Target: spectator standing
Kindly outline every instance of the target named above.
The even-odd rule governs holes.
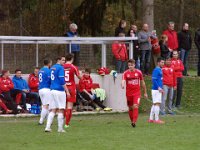
[[[151,38],[156,38],[151,34],[153,33],[149,32],[149,28],[148,24],[143,24],[142,32],[141,30],[138,34],[138,39],[139,45],[141,52],[141,63],[140,61],[141,65],[141,69],[144,74],[148,75],[149,73],[150,64],[151,56],[151,51],[152,47],[151,42]]]
[[[183,77],[182,73],[184,70],[184,66],[182,62],[179,58],[178,53],[178,51],[173,51],[172,54],[172,65],[174,69],[177,82],[177,90],[174,91],[174,97],[173,104],[176,108],[180,108],[182,93],[183,84],[183,80],[182,77]]]
[[[184,23],[182,30],[182,31],[179,32],[178,35],[179,48],[180,52],[180,58],[184,65],[184,68],[183,75],[186,76],[188,75],[187,70],[188,67],[187,64],[188,55],[191,49],[192,45],[192,41],[191,32],[189,30],[189,25],[188,23]]]
[[[128,58],[127,50],[126,45],[123,41],[117,41],[113,43],[112,46],[112,52],[115,58],[116,62],[116,69],[118,73],[123,73],[125,71],[126,67],[126,62]],[[119,33],[119,37],[125,37],[125,34],[123,33]]]
[[[22,105],[23,105],[24,110],[26,110],[26,98],[29,97],[27,98],[32,98],[34,99],[34,103],[38,104],[39,106],[39,97],[38,93],[32,92],[31,92],[29,87],[26,81],[26,79],[25,81],[22,77],[22,73],[21,69],[16,69],[15,71],[15,75],[12,80],[14,84],[14,90],[13,88],[12,93],[14,96],[15,97],[19,94],[21,94]],[[19,102],[16,103],[19,105]],[[20,108],[19,106],[18,108]]]
[[[10,73],[9,70],[3,70],[2,72],[2,76],[0,78],[0,92],[2,96],[2,100],[4,100],[7,107],[12,110],[12,113],[16,114],[18,113],[17,108],[17,106],[15,102],[11,96],[11,91],[14,87],[14,85],[12,81],[9,77]]]
[[[175,25],[175,23],[171,21],[168,23],[168,27],[164,32],[163,30],[163,34],[165,34],[168,38],[168,47],[171,53],[173,50],[177,50],[178,48],[178,42],[177,33],[174,29]]]
[[[124,33],[125,34],[126,21],[124,20],[120,20],[119,25],[115,30],[115,35],[116,37],[120,34],[118,33]]]
[[[74,63],[75,65],[79,66],[79,61],[80,49],[80,45],[76,44],[71,44],[71,52],[68,53],[73,53],[74,55]],[[78,37],[79,36],[77,31],[78,27],[75,23],[71,23],[69,27],[70,31],[69,30],[66,34],[67,37]],[[69,46],[69,51],[70,49],[70,44]]]
[[[195,44],[198,50],[198,68],[197,75],[200,76],[200,27],[195,33],[195,39],[194,37]]]
[[[139,44],[138,40],[134,40],[133,43],[133,57],[135,61],[136,69],[140,69],[140,57]],[[132,26],[131,24],[131,27],[127,35],[131,37],[134,37],[138,38],[138,35],[137,26],[133,24]]]
[[[161,40],[159,42],[161,53],[161,57],[165,59],[169,57],[170,56],[170,52],[168,46],[167,45],[168,37],[166,35],[162,35],[161,38]]]

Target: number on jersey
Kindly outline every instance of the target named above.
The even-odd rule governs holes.
[[[39,82],[40,82],[44,81],[42,79],[42,73],[39,73]]]
[[[69,80],[69,71],[66,70],[65,73],[65,82],[68,82]]]
[[[54,80],[55,79],[54,72],[52,69],[51,74],[51,80]]]

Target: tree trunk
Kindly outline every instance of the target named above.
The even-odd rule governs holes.
[[[183,23],[184,11],[184,0],[180,0],[179,3],[180,1],[180,11],[179,24],[179,30],[183,29],[182,28]]]
[[[143,23],[147,23],[149,25],[149,29],[152,30],[154,29],[154,0],[144,0],[142,1],[143,3],[142,2],[143,8]]]

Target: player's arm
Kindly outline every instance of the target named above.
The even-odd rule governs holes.
[[[126,79],[125,72],[122,77],[121,88],[124,89],[125,87]]]
[[[148,98],[147,92],[146,85],[144,80],[141,80],[141,85],[144,92],[144,97],[147,98]]]

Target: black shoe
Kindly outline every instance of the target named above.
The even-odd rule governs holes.
[[[131,125],[134,129],[136,126],[136,124],[135,123],[131,123]]]

